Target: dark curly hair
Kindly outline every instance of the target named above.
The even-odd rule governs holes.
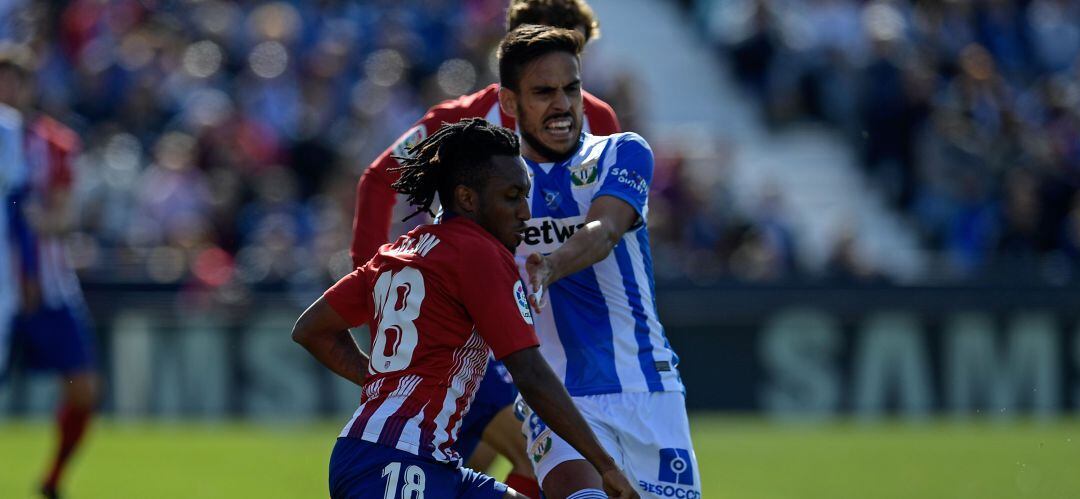
[[[444,124],[434,133],[408,150],[410,157],[395,157],[401,165],[390,169],[400,173],[400,178],[391,186],[398,192],[407,196],[409,204],[417,207],[417,211],[408,216],[405,220],[421,213],[433,214],[431,209],[436,193],[445,207],[451,207],[454,188],[460,184],[481,191],[492,165],[491,158],[495,156],[519,156],[520,147],[517,135],[509,129],[494,125],[480,118],[468,118],[453,124]]]

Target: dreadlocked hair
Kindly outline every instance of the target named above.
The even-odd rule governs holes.
[[[520,150],[519,141],[515,133],[507,128],[494,125],[480,118],[468,118],[453,124],[444,124],[436,132],[408,149],[408,157],[395,157],[400,165],[389,169],[400,173],[400,178],[391,185],[398,192],[407,196],[408,203],[418,208],[403,221],[422,213],[434,216],[430,208],[437,194],[445,207],[450,208],[454,189],[460,184],[480,191],[492,165],[492,156],[517,156]]]

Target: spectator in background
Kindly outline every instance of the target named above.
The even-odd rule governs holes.
[[[740,77],[764,90],[763,104],[778,125],[807,118],[821,120],[847,130],[841,110],[857,105],[858,124],[851,139],[872,177],[894,202],[894,206],[917,223],[927,245],[946,254],[950,274],[964,278],[992,274],[1001,257],[1023,252],[1030,261],[1056,257],[1065,246],[1061,234],[1067,233],[1071,201],[1080,189],[1080,36],[1080,4],[1077,0],[906,2],[836,0],[827,2],[805,1],[780,5],[758,2],[750,15],[738,17],[739,9],[717,9],[723,16],[711,25],[725,30],[714,32],[723,49],[731,54]],[[853,70],[859,77],[859,91],[843,79],[831,82],[834,92],[822,100],[820,75],[844,75]],[[829,40],[859,32],[864,38],[837,45]],[[806,19],[794,19],[812,7],[814,14]],[[733,40],[727,33],[751,33]],[[1071,257],[1071,266],[1080,269],[1080,260]],[[801,80],[808,83],[800,88],[790,82]],[[859,49],[869,44],[868,58]]]

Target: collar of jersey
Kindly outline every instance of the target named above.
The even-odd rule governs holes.
[[[585,133],[583,132],[579,135],[579,139],[577,145],[573,151],[565,160],[558,162],[536,162],[522,156],[522,159],[534,170],[539,169],[546,174],[550,174],[556,167],[560,168],[564,168],[572,162],[574,158],[584,145]]]

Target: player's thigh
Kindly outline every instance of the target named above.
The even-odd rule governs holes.
[[[522,430],[526,437],[526,455],[533,467],[534,472],[545,491],[545,495],[549,495],[548,491],[549,475],[554,474],[555,483],[571,484],[576,488],[580,482],[583,488],[589,488],[593,482],[592,478],[599,480],[599,475],[570,444],[554,432],[523,402],[518,402],[518,408],[523,417]],[[621,450],[618,444],[616,435],[604,420],[594,397],[572,397],[576,406],[605,450],[614,458],[617,463],[621,463]],[[572,461],[579,461],[585,465],[561,465]]]
[[[95,369],[96,359],[94,344],[89,323],[81,312],[71,307],[55,308],[43,307],[32,313],[19,316],[16,322],[17,334],[20,334],[23,360],[28,368],[35,371],[57,372],[66,375]]]
[[[92,408],[97,402],[100,390],[100,379],[96,372],[92,370],[83,370],[68,374],[62,377],[61,382],[63,391],[66,398],[69,402],[80,407]]]
[[[432,469],[431,463],[422,462],[413,456],[399,450],[351,438],[339,438],[332,452],[329,467],[329,488],[331,499],[388,499],[409,498],[429,490],[453,490],[457,487],[451,470]]]
[[[469,410],[465,415],[454,447],[467,461],[471,462],[473,453],[483,437],[484,433],[498,413],[507,407],[512,407],[517,395],[516,389],[511,382],[501,375],[506,370],[496,361],[491,361],[476,393]]]
[[[467,469],[430,461],[400,450],[352,438],[339,438],[331,455],[329,470],[329,490],[332,499],[417,499],[428,497],[478,499],[502,499],[507,487],[488,476]]]
[[[483,473],[467,468],[459,468],[461,479],[458,489],[457,497],[463,499],[498,499],[511,498],[516,499],[524,496],[509,490],[506,485]],[[444,497],[447,495],[437,489],[429,497]]]
[[[542,489],[546,499],[564,499],[577,492],[589,489],[602,489],[602,479],[593,466],[583,459],[575,459],[562,462],[555,466],[542,481]]]
[[[487,470],[493,463],[499,454],[490,446],[481,440],[475,446],[465,465],[467,467],[476,470]]]
[[[700,472],[691,439],[683,394],[678,392],[620,394],[626,403],[616,411],[629,415],[618,424],[618,441],[621,448],[624,470],[644,498],[672,498],[698,499],[701,495]]]
[[[507,458],[518,472],[532,469],[525,451],[526,442],[521,430],[521,421],[515,416],[513,405],[508,405],[495,415],[484,430],[482,437],[482,441]]]

